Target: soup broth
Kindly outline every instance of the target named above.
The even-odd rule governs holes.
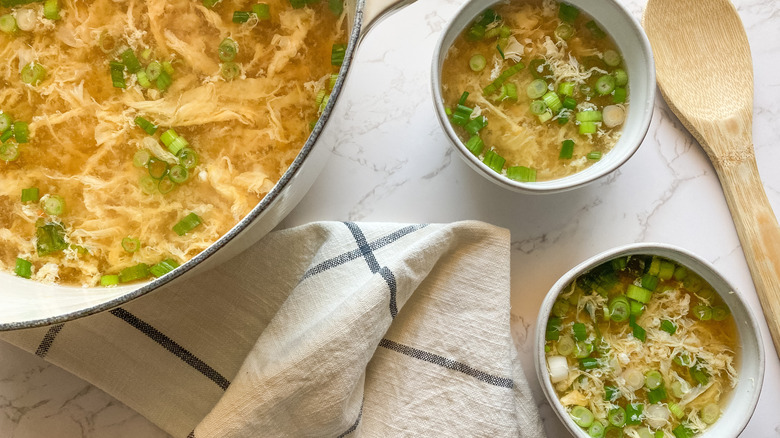
[[[0,8],[0,15],[14,17],[14,28],[0,35],[0,111],[15,123],[5,130],[0,165],[0,268],[34,280],[91,286],[138,280],[165,273],[209,246],[241,219],[268,193],[297,155],[324,105],[343,56],[345,33],[343,6],[330,2],[267,0],[261,4],[240,0],[177,0],[148,2],[137,0],[51,0]]]
[[[738,334],[734,319],[718,294],[701,277],[682,266],[658,257],[630,256],[612,260],[577,278],[556,301],[548,322],[545,348],[551,380],[561,402],[578,425],[595,437],[637,436],[642,437],[692,437],[703,431],[718,419],[721,409],[737,382]]]
[[[498,4],[484,12],[456,40],[448,52],[442,68],[442,94],[454,128],[468,149],[494,170],[516,180],[530,182],[561,178],[587,168],[609,152],[618,140],[628,106],[628,78],[623,66],[622,58],[614,42],[590,16],[569,5],[548,0],[518,0]]]

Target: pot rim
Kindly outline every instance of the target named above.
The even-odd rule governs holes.
[[[309,136],[294,160],[268,194],[259,201],[246,216],[236,223],[232,228],[204,250],[169,273],[139,286],[122,295],[99,304],[56,316],[31,320],[6,323],[0,323],[0,331],[8,331],[46,326],[62,323],[112,309],[154,291],[186,274],[196,266],[209,258],[244,231],[254,221],[270,208],[288,186],[312,151],[330,116],[343,88],[343,84],[350,69],[358,45],[362,35],[363,15],[366,0],[358,0],[355,5],[355,14],[343,63],[340,69],[338,78],[331,92],[331,97]]]

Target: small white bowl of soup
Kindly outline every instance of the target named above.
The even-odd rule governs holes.
[[[462,7],[443,34],[436,49],[432,69],[433,98],[439,121],[454,146],[469,165],[491,181],[515,191],[541,193],[565,191],[588,183],[613,171],[632,156],[645,137],[651,120],[655,91],[654,63],[649,43],[639,24],[624,7],[614,0],[574,0],[563,2],[548,0],[472,0]]]
[[[642,243],[620,247],[592,257],[570,270],[550,290],[543,303],[537,320],[535,365],[540,384],[553,410],[571,433],[578,437],[701,438],[732,438],[738,436],[748,422],[758,401],[764,374],[764,350],[755,318],[735,289],[707,262],[684,250],[664,244]]]

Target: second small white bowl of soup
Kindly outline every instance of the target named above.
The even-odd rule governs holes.
[[[755,318],[735,289],[707,262],[684,250],[664,244],[645,243],[625,246],[599,254],[573,268],[554,285],[544,300],[537,322],[535,363],[540,384],[552,408],[571,433],[578,437],[700,438],[734,438],[743,430],[752,415],[758,400],[764,375],[764,351]]]
[[[615,0],[574,0],[564,3],[547,0],[472,0],[461,8],[445,30],[435,51],[432,69],[433,96],[438,118],[450,140],[469,165],[491,181],[511,190],[534,193],[560,192],[581,186],[613,171],[631,157],[644,139],[650,124],[655,94],[655,71],[650,45],[638,22]]]

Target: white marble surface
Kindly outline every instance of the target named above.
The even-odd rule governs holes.
[[[701,149],[676,120],[659,96],[650,132],[638,152],[619,171],[591,185],[572,192],[541,197],[506,192],[474,173],[451,149],[434,116],[429,83],[431,55],[441,29],[463,0],[421,0],[380,23],[363,42],[344,94],[323,138],[325,147],[333,147],[333,155],[315,186],[282,226],[291,226],[315,220],[434,222],[477,219],[508,228],[512,234],[512,300],[513,328],[529,380],[532,384],[550,437],[568,436],[543,399],[531,361],[533,323],[544,294],[560,275],[583,259],[612,246],[639,241],[661,241],[688,248],[716,265],[760,315],[760,307],[716,174]],[[28,353],[0,342],[0,437],[162,437],[167,435],[100,390]],[[780,135],[780,2],[769,0],[735,0],[752,46],[756,94],[755,103],[754,142],[761,176],[774,209],[780,213],[780,148],[775,144]],[[780,437],[780,391],[780,366],[765,325],[761,325],[767,356],[765,388],[743,438]],[[622,0],[638,18],[641,14],[645,0]]]

